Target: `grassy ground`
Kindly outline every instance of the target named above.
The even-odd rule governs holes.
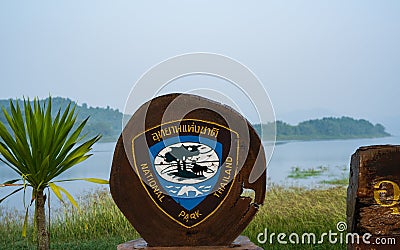
[[[324,190],[317,190],[273,187],[268,190],[264,206],[260,210],[253,221],[249,225],[243,233],[249,237],[253,242],[257,242],[257,236],[260,232],[264,232],[266,227],[269,237],[273,232],[277,235],[280,233],[286,233],[286,241],[288,241],[288,236],[292,233],[296,233],[301,237],[303,233],[314,233],[317,237],[317,242],[322,233],[327,233],[331,230],[337,233],[336,226],[339,221],[346,221],[345,211],[346,207],[346,189],[342,187],[331,188]],[[269,240],[264,244],[257,244],[266,249],[346,249],[345,245],[334,245],[324,242],[328,244],[302,244],[298,245],[294,244],[278,244],[276,237],[272,240],[274,244],[269,244]]]
[[[348,185],[349,181],[350,180],[347,177],[343,178],[337,178],[330,180],[324,180],[319,183],[326,184],[339,186],[341,185],[343,186]]]
[[[284,233],[288,234],[295,233],[301,234],[306,232],[316,234],[318,239],[319,235],[330,230],[337,233],[336,224],[340,221],[345,221],[346,194],[345,188],[340,187],[323,190],[316,190],[273,187],[267,191],[265,204],[254,219],[243,233],[256,243],[258,234],[264,232],[266,227],[269,233]],[[69,207],[60,209],[52,212],[54,216],[51,223],[51,249],[116,249],[117,244],[140,237],[115,206],[107,190],[101,190],[85,196],[80,199],[80,212]],[[23,216],[13,211],[5,211],[0,209],[0,249],[35,249],[35,244],[33,236],[33,226],[28,227],[28,235],[25,239],[21,237],[21,233]],[[320,245],[304,244],[297,245],[291,244],[286,245],[278,244],[275,236],[273,243],[258,244],[266,249],[345,249],[345,245],[338,245],[324,244]]]

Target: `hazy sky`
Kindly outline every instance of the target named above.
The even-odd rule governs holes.
[[[340,116],[344,115],[368,119],[374,122],[381,122],[393,131],[400,126],[400,62],[400,1],[281,1],[234,1],[230,0],[212,1],[197,0],[185,1],[98,1],[91,1],[12,1],[1,1],[0,6],[0,98],[30,96],[64,96],[92,106],[110,106],[122,110],[131,87],[146,70],[163,60],[179,54],[198,51],[218,53],[234,58],[249,67],[260,79],[269,93],[278,118],[294,123],[304,119],[332,115]]]

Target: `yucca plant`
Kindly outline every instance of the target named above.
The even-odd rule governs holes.
[[[32,195],[31,204],[35,201],[35,221],[38,249],[49,249],[49,235],[46,227],[45,206],[46,200],[45,189],[51,189],[61,201],[64,193],[73,205],[77,206],[76,202],[66,189],[54,184],[58,182],[78,180],[83,180],[103,184],[109,183],[105,180],[90,178],[80,178],[64,180],[55,180],[58,176],[75,165],[87,159],[92,155],[88,153],[101,136],[98,135],[86,140],[84,135],[80,135],[89,118],[86,118],[83,122],[77,123],[76,105],[71,106],[71,101],[63,111],[61,107],[53,118],[52,113],[52,101],[50,97],[42,103],[37,98],[32,102],[24,99],[22,110],[18,101],[10,101],[10,113],[2,106],[2,110],[9,126],[9,130],[4,123],[0,122],[0,153],[4,158],[0,158],[4,163],[18,174],[21,178],[4,182],[0,187],[17,187],[14,191],[0,200],[1,202],[8,197],[20,191],[25,191],[27,187],[32,187]],[[22,234],[26,237],[26,228],[29,205],[25,207],[26,213]]]

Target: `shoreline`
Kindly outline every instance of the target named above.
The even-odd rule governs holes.
[[[388,135],[390,136],[370,137],[347,137],[339,138],[341,137],[329,138],[313,138],[305,139],[307,138],[301,139],[288,139],[276,140],[275,145],[290,143],[293,142],[309,142],[336,141],[347,141],[351,140],[368,139],[375,139],[386,138],[390,138],[399,137],[396,135]],[[262,140],[263,143],[268,144],[269,141],[265,140],[266,141]]]

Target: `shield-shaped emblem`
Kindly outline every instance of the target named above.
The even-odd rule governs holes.
[[[157,207],[175,222],[186,228],[190,228],[201,223],[220,207],[229,193],[232,182],[237,172],[237,148],[231,147],[226,147],[221,142],[229,141],[234,138],[233,145],[239,146],[239,134],[219,124],[193,119],[183,119],[183,120],[165,123],[141,133],[132,140],[133,157],[136,170],[143,186]],[[145,140],[148,146],[147,151],[140,150]]]

